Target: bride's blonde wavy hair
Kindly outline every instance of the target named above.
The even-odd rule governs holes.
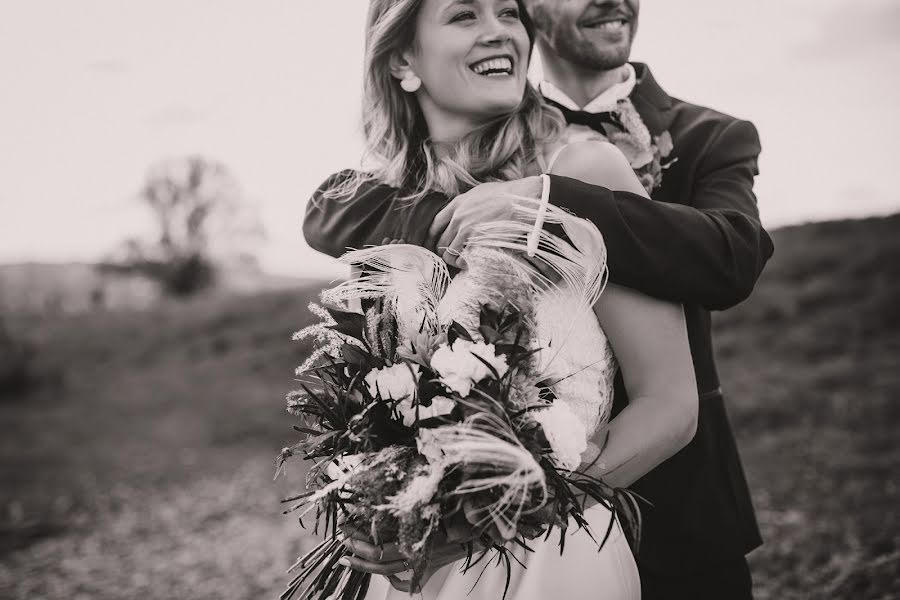
[[[403,190],[405,199],[416,201],[434,191],[453,197],[483,182],[514,180],[526,176],[529,165],[537,164],[543,169],[545,165],[539,148],[557,138],[565,125],[562,115],[555,109],[546,105],[540,95],[530,83],[526,83],[523,99],[515,110],[490,121],[467,135],[439,157],[429,139],[427,125],[415,95],[402,90],[400,83],[391,73],[391,58],[412,47],[415,42],[417,16],[424,0],[371,0],[367,21],[367,45],[364,64],[363,127],[366,145],[363,161],[368,170],[358,172],[326,193],[327,197],[350,198],[363,182],[374,180]],[[524,25],[533,45],[534,29],[521,0],[517,0]]]

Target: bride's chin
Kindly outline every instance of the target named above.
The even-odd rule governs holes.
[[[521,102],[521,99],[493,99],[484,103],[482,107],[481,115],[482,119],[491,120],[512,114],[517,109]]]

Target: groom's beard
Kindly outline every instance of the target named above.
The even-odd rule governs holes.
[[[610,71],[623,66],[629,59],[631,47],[631,39],[626,45],[610,48],[600,48],[586,40],[577,40],[563,34],[554,39],[550,39],[550,45],[554,52],[566,61],[583,69],[597,71]]]
[[[587,39],[578,24],[569,19],[561,20],[560,15],[554,12],[559,8],[551,3],[561,0],[533,0],[526,3],[533,21],[538,29],[538,34],[552,51],[564,60],[585,70],[607,71],[619,68],[628,61],[638,22],[636,11],[631,16],[627,40],[619,44],[604,45]]]

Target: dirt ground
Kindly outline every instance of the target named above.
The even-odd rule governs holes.
[[[275,598],[287,580],[284,570],[311,540],[293,519],[281,515],[278,499],[303,486],[302,468],[295,464],[286,480],[272,481],[275,452],[293,439],[282,399],[307,348],[290,340],[290,334],[310,321],[306,306],[313,288],[223,301],[168,305],[148,313],[111,313],[10,323],[13,330],[36,349],[30,388],[0,397],[0,597],[13,599],[66,598],[72,599]],[[757,599],[825,598],[883,599],[900,597],[899,445],[897,441],[900,339],[898,275],[887,268],[887,256],[900,265],[900,246],[883,236],[872,251],[866,240],[897,227],[893,222],[835,229],[809,228],[777,232],[778,252],[751,301],[716,318],[722,379],[766,543],[750,555]],[[849,259],[842,243],[859,242]]]

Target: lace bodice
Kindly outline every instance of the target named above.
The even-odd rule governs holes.
[[[612,406],[614,390],[614,379],[618,366],[613,350],[594,313],[581,314],[573,319],[573,298],[543,298],[536,304],[538,345],[542,348],[539,359],[543,362],[553,359],[547,370],[551,375],[554,392],[558,398],[566,402],[581,419],[590,435],[608,421]],[[564,346],[557,352],[558,340],[565,340]]]

